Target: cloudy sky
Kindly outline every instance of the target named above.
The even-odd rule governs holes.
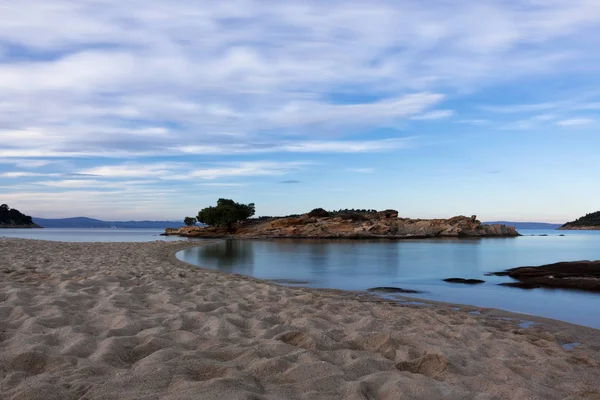
[[[600,0],[557,0],[299,1],[20,0],[0,2],[0,201],[36,217],[87,216],[106,219],[180,219],[223,197],[256,204],[259,216],[305,212],[314,208],[397,208],[403,216],[427,218],[477,214],[480,218],[563,222],[600,208],[600,51]]]

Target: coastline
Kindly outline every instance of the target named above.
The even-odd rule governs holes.
[[[494,397],[558,398],[600,395],[596,369],[600,364],[600,330],[539,317],[468,306],[463,306],[420,300],[433,306],[425,307],[399,303],[364,292],[288,287],[251,277],[198,268],[175,258],[176,251],[202,244],[186,241],[137,243],[73,243],[18,239],[0,239],[0,291],[1,323],[9,328],[0,335],[0,365],[6,365],[2,383],[8,398],[79,398],[84,391],[88,399],[107,398],[131,399],[140,397],[187,398],[194,393],[205,398],[244,398],[260,396],[287,398],[354,398],[397,396],[420,398],[463,398],[482,392]],[[519,328],[517,319],[538,322],[526,328]],[[576,342],[582,343],[568,352],[561,346]],[[19,361],[24,353],[32,363]],[[83,371],[97,371],[88,377]],[[413,302],[413,297],[397,296]]]
[[[600,230],[600,226],[563,226],[556,229],[557,230],[586,230],[584,231],[593,230]]]
[[[376,303],[388,303],[392,304],[417,302],[446,309],[453,309],[460,308],[460,312],[479,312],[483,318],[488,317],[493,319],[500,318],[509,318],[515,322],[524,321],[532,322],[539,324],[553,325],[574,332],[578,330],[590,330],[590,333],[600,335],[600,329],[570,322],[536,315],[488,307],[484,307],[462,303],[458,303],[439,301],[419,297],[417,292],[410,296],[399,293],[386,294],[382,292],[363,290],[349,290],[326,288],[315,288],[305,287],[300,284],[287,285],[285,279],[281,281],[270,279],[261,279],[246,275],[221,271],[207,268],[186,262],[175,257],[179,251],[195,247],[213,244],[216,242],[200,242],[196,243],[187,241],[182,247],[172,251],[170,255],[172,262],[188,267],[198,268],[202,270],[239,278],[245,280],[253,281],[257,283],[277,285],[289,288],[299,288],[309,291],[355,296],[360,296],[362,301],[370,301]],[[468,238],[436,238],[440,240],[463,240]],[[415,308],[419,308],[418,305],[410,304]],[[278,237],[279,240],[288,239]],[[299,238],[303,239],[316,239],[314,238]],[[243,239],[229,238],[239,240]]]
[[[290,239],[387,239],[391,240],[445,238],[521,237],[514,227],[500,224],[485,225],[475,217],[457,216],[446,219],[414,219],[398,217],[398,210],[388,210],[377,212],[329,213],[324,210],[322,216],[313,215],[314,210],[310,213],[296,216],[249,219],[231,224],[229,227],[219,226],[185,226],[165,229],[164,236],[196,237],[200,238],[273,239],[285,238]]]
[[[43,227],[35,224],[31,225],[14,225],[0,224],[0,229],[43,229]]]

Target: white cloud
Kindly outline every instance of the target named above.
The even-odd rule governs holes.
[[[126,163],[122,164],[98,166],[93,168],[85,169],[78,172],[82,174],[91,176],[121,178],[128,177],[161,177],[172,173],[182,167],[182,164],[178,163],[157,163],[149,164]]]
[[[242,162],[222,162],[193,164],[189,163],[128,163],[99,166],[79,171],[76,175],[88,176],[92,179],[68,179],[37,182],[37,184],[56,187],[126,187],[130,185],[146,185],[163,181],[192,181],[196,179],[209,180],[221,178],[250,177],[276,175],[282,175],[309,167],[313,163],[301,161],[287,161],[283,162],[271,161],[244,161]],[[211,183],[207,185],[216,186],[238,186],[242,183]],[[138,180],[121,180],[124,178],[138,178]]]
[[[224,163],[228,156],[276,155],[338,153],[347,159],[359,153],[393,151],[436,141],[439,137],[416,137],[410,126],[454,116],[452,109],[470,103],[469,95],[483,88],[565,75],[597,75],[598,54],[594,40],[600,32],[600,2],[591,0],[503,1],[470,2],[451,0],[432,4],[401,0],[327,2],[314,0],[213,2],[132,0],[110,3],[105,0],[23,0],[0,2],[0,152],[2,185],[9,181],[12,198],[51,213],[62,207],[70,214],[114,211],[114,205],[132,213],[170,203],[162,194],[166,187],[107,189],[127,180],[163,180],[175,185],[191,180],[278,175],[299,170],[302,166],[272,161]],[[518,116],[517,124],[567,123],[564,111],[600,109],[598,99],[592,95],[575,99],[489,107],[484,112],[557,114],[557,118],[544,120]],[[12,178],[47,177],[36,185],[40,193],[53,193],[45,205],[46,196],[17,192]],[[491,122],[489,115],[471,113],[475,118],[456,121],[477,125]],[[172,160],[180,156],[189,164],[153,163],[144,158]],[[66,171],[95,175],[92,179],[67,178]],[[102,196],[81,189],[83,184],[100,189]],[[140,197],[139,210],[133,199]]]
[[[588,125],[596,123],[595,122],[595,120],[590,118],[570,118],[572,119],[567,119],[561,120],[556,122],[557,125],[564,127],[576,127]]]
[[[134,0],[106,6],[105,0],[78,2],[66,0],[3,2],[0,11],[5,22],[0,27],[0,42],[10,45],[0,55],[0,133],[3,137],[1,157],[82,157],[107,155],[126,158],[157,155],[166,147],[215,145],[222,147],[233,142],[249,145],[259,140],[274,148],[291,135],[306,141],[321,140],[324,132],[343,136],[358,129],[394,125],[403,119],[436,119],[451,116],[451,110],[437,109],[449,93],[541,74],[578,69],[596,59],[588,39],[593,36],[600,21],[600,3],[586,0],[560,0],[519,4],[494,0],[475,6],[457,0],[429,5],[405,1],[327,3],[315,1],[270,2],[243,0],[235,3]],[[341,95],[352,95],[355,105],[335,100]],[[12,58],[12,48],[20,48],[19,57]]]
[[[485,125],[489,123],[490,121],[486,119],[480,118],[473,118],[469,119],[463,119],[455,121],[456,123],[474,125]]]
[[[273,145],[256,143],[250,144],[212,145],[203,145],[181,146],[172,149],[185,154],[252,154],[285,152],[296,153],[357,153],[387,151],[404,148],[408,148],[413,146],[415,142],[415,138],[400,138],[402,139],[366,140],[344,141],[340,140],[336,141],[307,141],[285,142]]]
[[[32,177],[53,176],[58,176],[61,174],[47,173],[37,173],[33,172],[15,171],[8,171],[10,172],[6,172],[0,173],[0,177],[7,178],[15,178]]]
[[[139,185],[147,185],[153,183],[153,181],[144,180],[130,181],[105,181],[94,179],[67,179],[63,180],[56,180],[33,182],[34,185],[38,185],[56,188],[68,188],[72,189],[77,188],[107,188],[111,189],[129,187]]]
[[[263,161],[259,162],[245,162],[225,164],[216,167],[193,170],[189,175],[193,177],[204,179],[213,179],[227,177],[244,177],[267,176],[283,175],[290,172],[300,170],[308,164],[304,162],[278,162]]]
[[[56,162],[56,161],[52,160],[38,159],[12,159],[10,160],[6,159],[4,160],[0,160],[0,164],[8,164],[13,165],[18,168],[24,168],[33,169],[42,167],[47,166]]]
[[[411,119],[416,120],[430,120],[441,119],[450,117],[455,114],[453,110],[437,110],[435,111],[427,112],[423,114],[412,117]]]
[[[373,168],[347,168],[346,170],[350,172],[353,172],[367,174],[373,173],[376,170]]]

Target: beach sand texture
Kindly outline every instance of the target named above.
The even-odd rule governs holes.
[[[13,400],[126,399],[574,399],[600,399],[600,331],[548,320],[522,330],[515,322],[454,310],[449,305],[437,304],[430,307],[399,305],[350,292],[285,287],[251,278],[195,268],[174,259],[174,252],[191,244],[187,242],[116,243],[64,243],[0,238],[0,398]],[[579,341],[581,345],[567,352],[560,344]]]

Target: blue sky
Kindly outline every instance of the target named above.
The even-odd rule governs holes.
[[[600,208],[600,135],[600,1],[594,0],[451,1],[242,1],[221,2],[137,0],[114,2],[103,0],[22,0],[0,4],[0,201],[36,217],[88,216],[106,219],[180,219],[224,197],[256,203],[259,216],[306,212],[314,208],[397,208],[402,216],[428,218],[477,214],[481,220],[531,220],[564,222]]]

